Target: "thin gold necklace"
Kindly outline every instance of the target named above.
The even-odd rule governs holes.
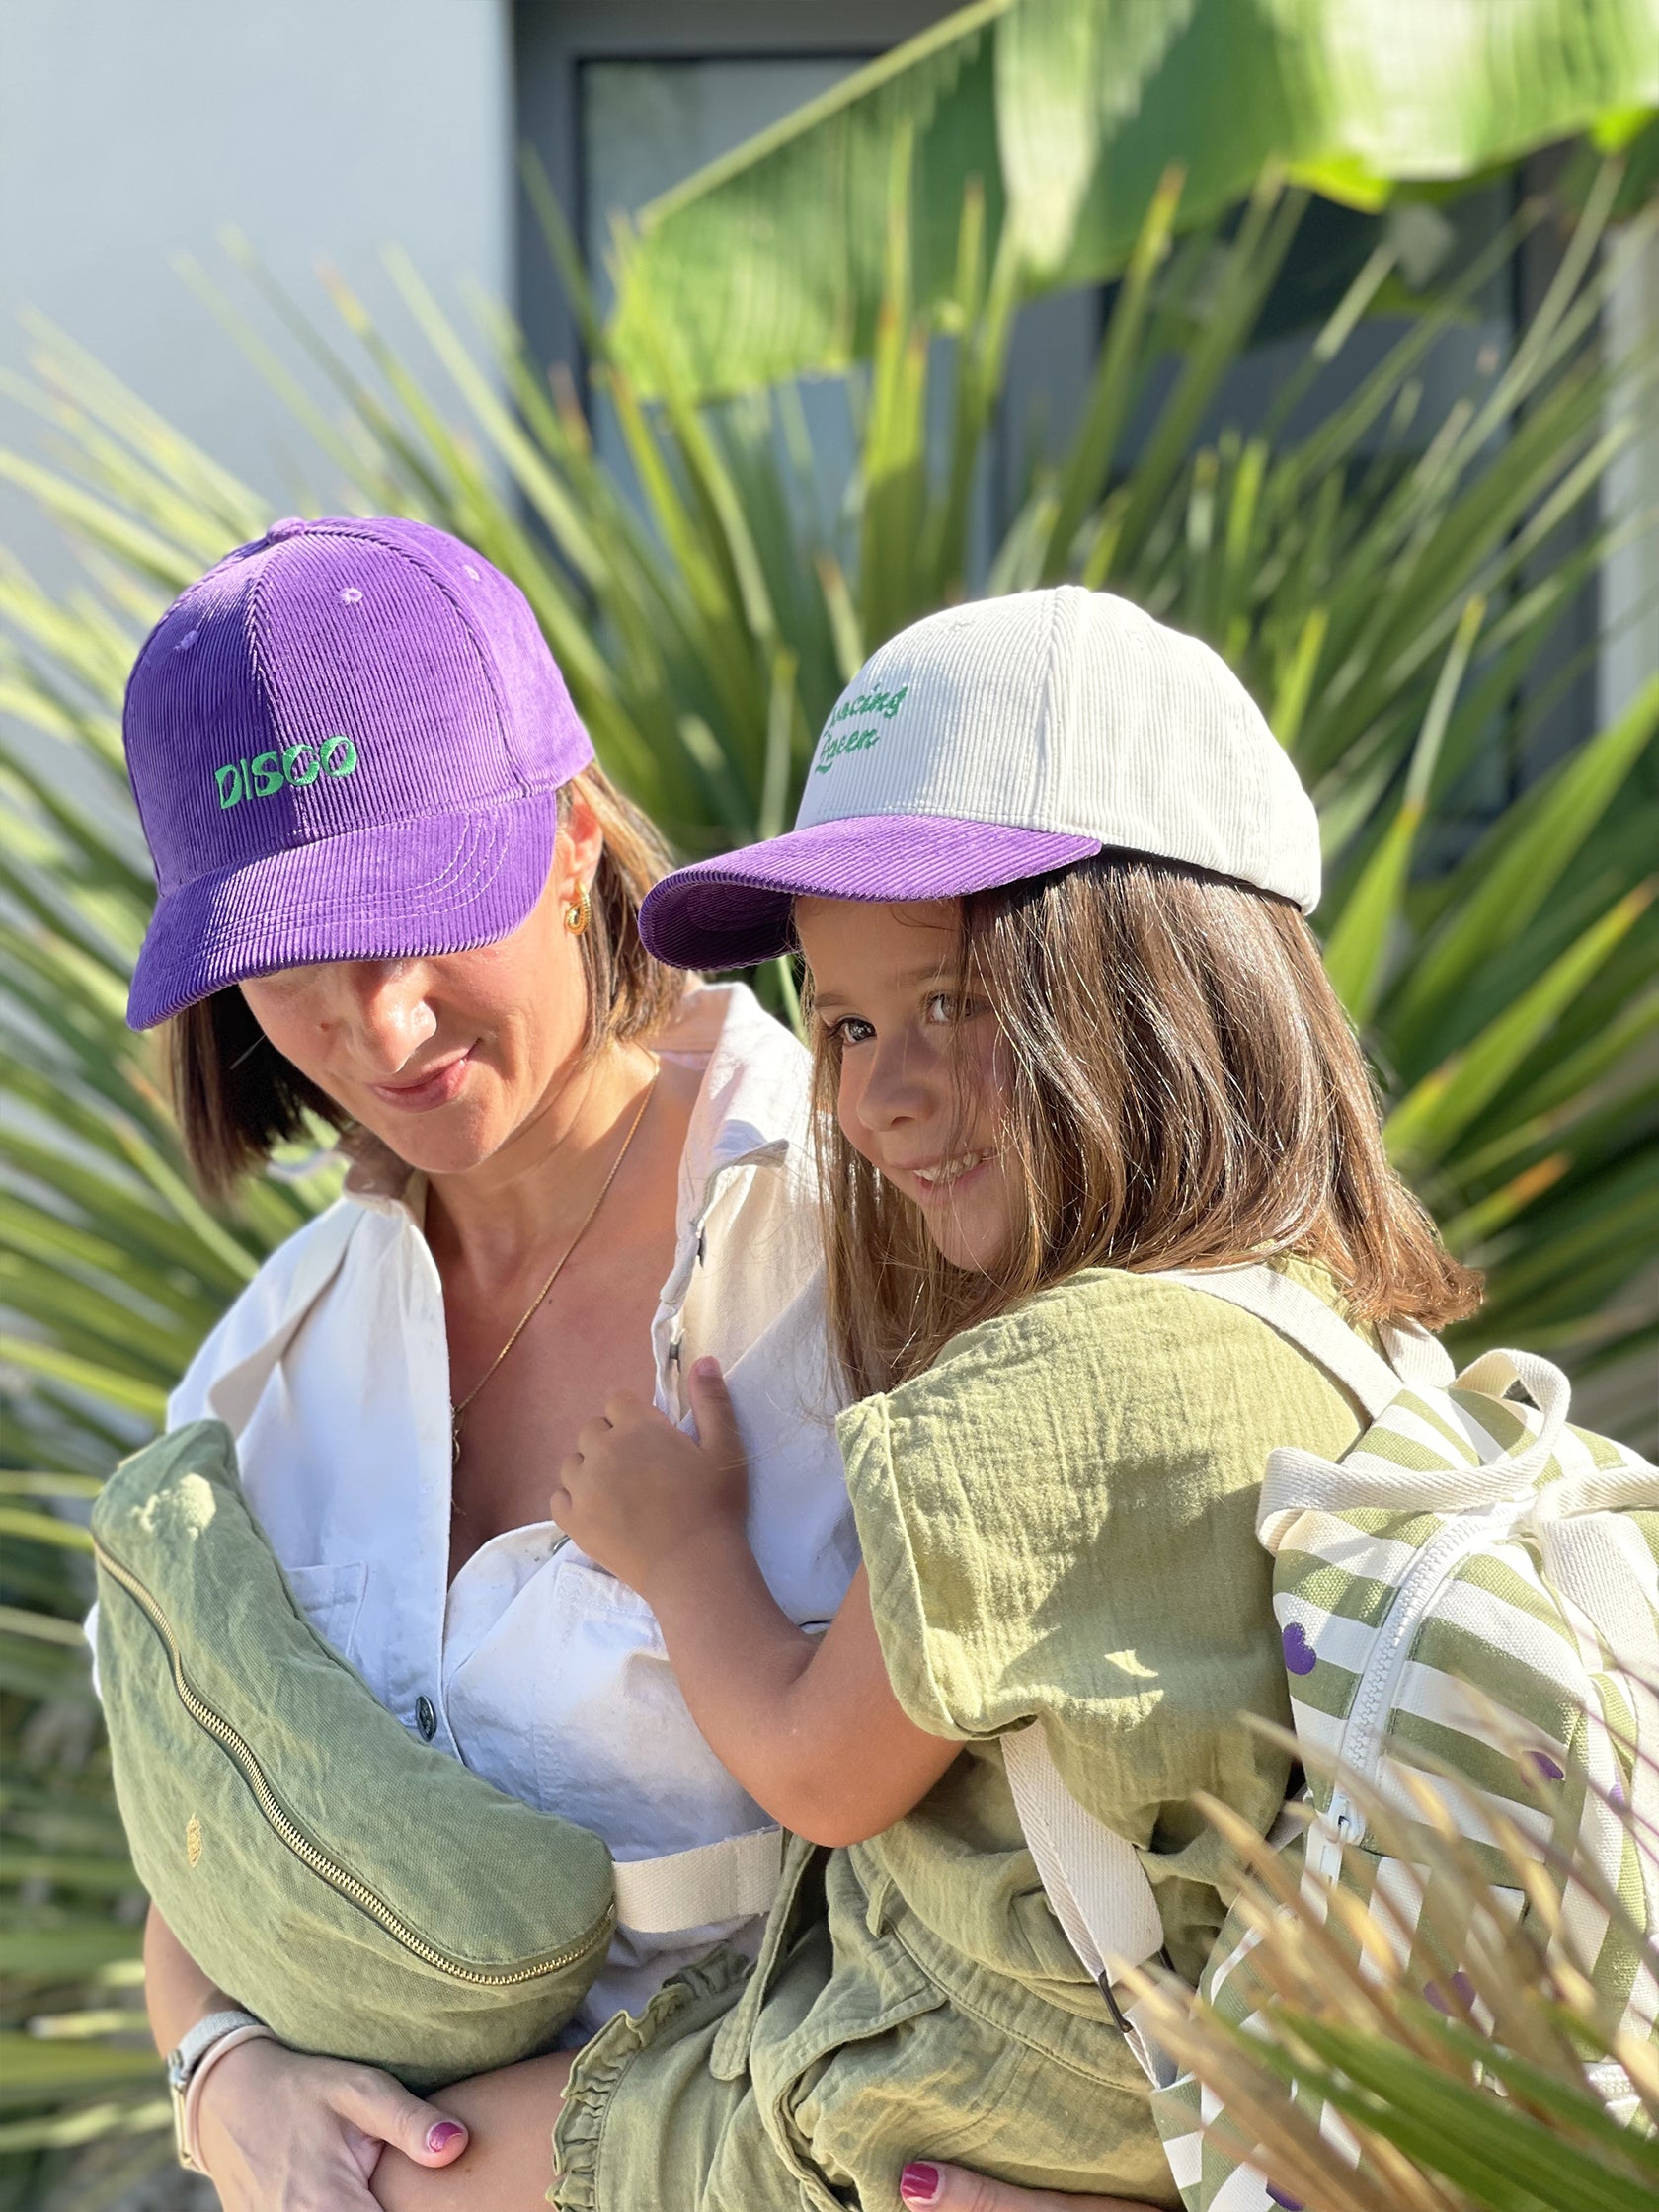
[[[452,1467],[458,1464],[465,1414],[485,1386],[493,1378],[550,1293],[565,1266],[592,1223],[620,1169],[653,1097],[661,1069],[659,1061],[622,1144],[589,1211],[530,1304],[478,1382],[451,1409]]]

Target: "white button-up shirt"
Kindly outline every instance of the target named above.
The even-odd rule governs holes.
[[[340,1202],[276,1252],[202,1346],[169,1404],[169,1425],[216,1414],[236,1432],[244,1488],[307,1616],[398,1717],[506,1792],[597,1832],[620,1862],[678,1852],[763,1828],[766,1816],[718,1763],[692,1723],[648,1606],[545,1521],[495,1536],[447,1582],[451,1507],[450,1401],[441,1282],[420,1225],[421,1179],[397,1188],[358,1167]],[[679,1174],[675,1259],[653,1323],[657,1405],[684,1419],[683,1374],[704,1353],[720,1358],[750,1457],[751,1543],[773,1596],[797,1624],[823,1624],[835,1613],[858,1561],[832,1421],[842,1401],[830,1359],[809,1148],[807,1054],[740,986],[696,988],[659,1046],[665,1058],[702,1069]],[[726,1922],[648,1936],[622,1927],[579,2025],[642,2005],[664,1978],[718,1939],[750,1937],[750,1924]]]

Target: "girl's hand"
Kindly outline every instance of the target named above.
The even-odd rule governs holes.
[[[645,1597],[664,1569],[682,1574],[701,1541],[710,1537],[744,1540],[748,1501],[747,1466],[731,1401],[717,1361],[702,1358],[690,1370],[689,1389],[699,1435],[693,1439],[641,1399],[624,1394],[611,1398],[602,1415],[580,1430],[576,1450],[562,1462],[549,1516],[595,1561]]]
[[[422,2168],[450,2167],[466,2149],[469,2133],[463,2124],[407,2092],[392,2077],[372,2068],[308,2056],[262,2038],[226,2054],[202,2085],[197,2124],[201,2158],[226,2212],[377,2212],[368,2183],[388,2145]]]

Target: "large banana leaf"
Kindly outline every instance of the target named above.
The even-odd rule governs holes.
[[[985,196],[987,253],[1005,254],[1028,291],[1104,278],[1125,267],[1149,197],[1172,159],[1187,167],[1186,220],[1204,220],[1238,198],[1266,162],[1279,161],[1336,198],[1378,205],[1390,180],[1459,178],[1595,126],[1617,139],[1641,106],[1659,102],[1659,10],[1652,0],[976,0],[648,205],[620,265],[614,343],[643,390],[667,373],[662,331],[672,330],[674,374],[693,393],[730,391],[872,356],[885,287],[887,208],[894,142],[914,148],[909,243],[918,304],[945,311],[956,297],[958,210],[971,184]]]
[[[1228,242],[1203,230],[1172,250],[1180,190],[1170,178],[1149,198],[1073,441],[1030,486],[989,570],[991,590],[1073,576],[1123,592],[1217,643],[1262,701],[1319,799],[1332,885],[1319,925],[1382,1069],[1397,1153],[1464,1254],[1492,1267],[1491,1308],[1469,1334],[1555,1349],[1593,1382],[1653,1335],[1654,1298],[1639,1273],[1655,1222],[1654,958],[1657,689],[1501,815],[1450,876],[1423,867],[1490,747],[1528,737],[1515,707],[1603,545],[1597,486],[1632,429],[1613,411],[1593,333],[1611,270],[1598,252],[1618,174],[1597,185],[1557,281],[1513,350],[1426,441],[1401,438],[1424,356],[1513,247],[1513,234],[1461,276],[1332,416],[1291,436],[1289,391],[1266,426],[1199,435],[1294,236],[1302,196],[1264,183]],[[83,558],[81,585],[55,598],[0,561],[0,1713],[8,1769],[0,1801],[0,2032],[39,2017],[52,2042],[108,2052],[34,2071],[28,2108],[0,2128],[0,2206],[9,2155],[34,2161],[31,2203],[87,2140],[157,2127],[153,2084],[108,2016],[133,1999],[137,1928],[84,1664],[65,1631],[88,1596],[77,1496],[156,1422],[167,1386],[253,1267],[332,1190],[329,1167],[295,1157],[219,1215],[192,1193],[162,1095],[154,1045],[123,1028],[124,983],[148,912],[149,881],[118,763],[119,693],[138,636],[180,584],[272,519],[262,504],[57,334],[39,332],[33,392],[55,450],[0,463],[59,522]],[[902,162],[886,233],[880,343],[858,390],[859,471],[845,513],[821,518],[788,396],[705,407],[668,365],[657,405],[599,349],[638,491],[625,491],[596,460],[577,395],[541,379],[499,314],[482,348],[444,320],[406,261],[392,267],[433,350],[424,362],[396,356],[351,294],[321,329],[266,284],[255,320],[214,298],[279,382],[288,344],[323,365],[337,396],[326,413],[292,393],[338,469],[343,506],[423,514],[467,535],[526,590],[607,761],[688,852],[712,851],[787,821],[818,724],[868,647],[898,624],[970,589],[974,490],[1002,377],[1015,292],[989,253],[988,201],[970,192],[956,220],[953,349],[934,347],[912,265]],[[1394,263],[1385,237],[1312,344],[1309,378],[1338,360]],[[1578,523],[1577,552],[1544,565],[1538,550],[1564,519]],[[1179,371],[1152,405],[1152,365],[1173,356]]]

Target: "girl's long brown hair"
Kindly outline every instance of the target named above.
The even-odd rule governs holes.
[[[1017,1204],[1012,1247],[992,1273],[957,1269],[938,1255],[917,1212],[848,1145],[835,1120],[840,1042],[815,1022],[816,1099],[832,1341],[857,1394],[888,1388],[927,1368],[953,1335],[1085,1267],[1139,1271],[1219,1265],[1294,1253],[1328,1267],[1356,1319],[1412,1318],[1433,1329],[1474,1310],[1481,1279],[1447,1253],[1429,1217],[1388,1163],[1378,1100],[1358,1046],[1302,914],[1284,900],[1190,868],[1117,854],[962,900],[959,990],[988,1006],[999,1024],[1004,1090],[1001,1143]]]

